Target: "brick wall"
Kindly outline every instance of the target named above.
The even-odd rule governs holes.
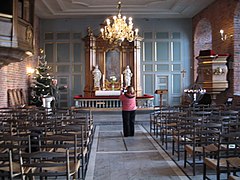
[[[234,92],[240,91],[239,80],[236,80],[240,77],[240,73],[235,74],[239,69],[237,64],[234,64],[235,62],[240,61],[240,59],[237,60],[235,54],[239,54],[240,52],[236,52],[234,49],[234,43],[236,47],[236,42],[235,38],[236,30],[234,33],[234,26],[236,26],[236,20],[239,24],[239,18],[236,18],[236,15],[239,10],[239,0],[217,0],[209,6],[195,16],[193,18],[193,35],[195,35],[198,25],[201,20],[205,19],[210,22],[212,35],[212,40],[211,44],[214,51],[220,54],[227,53],[231,54],[228,65],[230,69],[228,75],[229,87],[226,92],[224,92],[217,96],[216,103],[221,103],[225,102],[228,96],[233,96]],[[233,38],[229,38],[225,41],[222,41],[219,32],[222,28],[226,34],[230,35],[230,34],[235,36]],[[194,48],[193,54],[196,54],[196,49],[200,49],[195,43],[193,40],[193,50]],[[198,68],[196,62],[194,64],[194,69]],[[238,47],[240,51],[240,44]],[[206,28],[210,28],[207,25]]]
[[[235,11],[234,24],[234,64],[233,62],[234,76],[233,80],[234,88],[234,93],[237,94],[239,95],[235,96],[235,100],[237,97],[237,101],[234,102],[239,106],[240,98],[240,3],[238,3]]]
[[[0,99],[1,99],[0,103],[0,107],[6,107],[8,106],[7,99],[7,90],[9,89],[13,89],[20,88],[24,90],[25,93],[27,89],[27,80],[26,67],[28,63],[29,59],[30,58],[26,58],[24,61],[15,63],[12,63],[7,66],[2,67],[0,70]]]

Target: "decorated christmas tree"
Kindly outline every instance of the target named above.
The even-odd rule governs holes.
[[[31,88],[32,88],[31,92],[30,103],[32,105],[41,106],[42,104],[42,98],[45,97],[51,96],[51,88],[53,76],[50,75],[49,72],[51,68],[51,67],[47,65],[47,61],[45,60],[46,56],[44,53],[44,52],[41,48],[40,50],[40,54],[38,57],[38,64],[36,68],[35,69],[35,75],[33,78],[33,82]]]

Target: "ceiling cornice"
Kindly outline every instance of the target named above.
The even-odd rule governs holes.
[[[216,0],[129,0],[127,1],[122,1],[122,14],[129,15],[134,17],[143,18],[192,18],[196,14]],[[79,18],[87,16],[95,15],[106,16],[115,15],[117,11],[117,1],[107,0],[52,0],[37,0],[35,7],[37,16],[41,18]]]

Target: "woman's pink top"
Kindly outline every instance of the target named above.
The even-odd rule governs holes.
[[[128,94],[121,94],[119,97],[119,98],[122,102],[122,110],[125,111],[132,111],[137,109],[136,104],[136,97]]]

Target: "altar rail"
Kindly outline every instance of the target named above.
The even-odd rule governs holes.
[[[83,97],[79,98],[74,98],[75,103],[75,107],[79,107],[90,108],[88,107],[95,108],[119,108],[123,105],[122,104],[118,97],[104,97],[98,98],[100,97],[86,98]],[[154,97],[152,96],[141,96],[143,97],[138,97],[136,98],[137,102],[137,107],[140,108],[149,108],[153,107],[153,103]]]

